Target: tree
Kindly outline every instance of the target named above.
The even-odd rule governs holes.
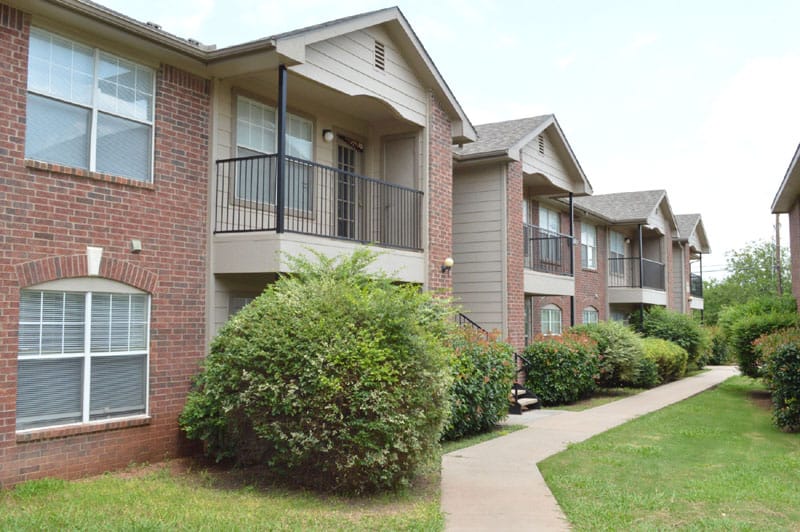
[[[776,251],[774,242],[761,240],[748,243],[744,248],[728,252],[726,256],[726,269],[729,275],[721,280],[704,280],[704,293],[705,323],[716,324],[721,309],[726,306],[745,303],[757,297],[778,295],[777,283]],[[788,250],[781,249],[781,267],[782,289],[784,294],[791,294],[790,257]]]

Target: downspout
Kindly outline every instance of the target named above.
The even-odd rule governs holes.
[[[700,280],[701,278],[700,287],[700,297],[703,298],[703,265],[702,258],[703,254],[701,252],[699,256],[699,260]],[[704,323],[704,308],[700,311],[701,323]]]
[[[570,259],[570,274],[573,279],[573,293],[570,297],[570,325],[575,326],[575,298],[574,293],[575,271],[575,264],[574,225],[574,195],[571,191],[569,194],[569,237]]]
[[[639,288],[643,290],[643,275],[644,271],[643,252],[643,243],[642,226],[640,223],[638,226],[638,235],[639,257]],[[643,325],[644,303],[640,302],[639,308],[640,320],[640,324]]]
[[[287,70],[285,65],[281,64],[278,69],[278,93],[277,126],[277,179],[275,211],[276,215],[276,233],[284,233],[285,227],[284,213],[286,158],[285,138],[286,130],[286,106],[287,84]]]

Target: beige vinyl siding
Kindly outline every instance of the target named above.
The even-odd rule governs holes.
[[[576,184],[570,176],[570,174],[562,158],[563,154],[551,141],[549,133],[546,131],[541,134],[544,138],[544,154],[540,153],[538,136],[533,138],[531,142],[524,146],[522,150],[523,171],[527,174],[540,173],[547,177],[553,184],[567,191],[576,191]]]
[[[220,275],[212,277],[213,295],[213,314],[212,321],[213,329],[210,337],[214,337],[230,317],[230,309],[231,297],[243,297],[254,298],[262,293],[267,284],[272,283],[276,278],[274,274],[245,274],[243,275]]]
[[[486,329],[503,329],[503,299],[504,223],[503,213],[506,208],[502,182],[504,175],[502,165],[497,165],[456,170],[454,179],[453,232],[453,244],[455,265],[452,272],[454,294],[463,308],[463,312]]]
[[[426,124],[427,108],[426,91],[405,59],[386,31],[380,25],[307,45],[306,62],[291,68],[297,73],[351,95],[361,94],[374,97],[387,102],[403,117],[421,126]],[[374,52],[376,40],[384,45],[385,55],[385,71],[375,67]]]

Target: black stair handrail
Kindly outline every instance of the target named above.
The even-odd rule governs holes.
[[[460,326],[465,327],[471,327],[475,331],[483,335],[488,340],[490,335],[488,331],[459,311],[455,316],[456,323]]]
[[[515,403],[518,403],[519,393],[520,385],[519,387],[518,378],[519,374],[531,365],[530,361],[522,355],[515,351],[514,353],[514,364],[516,369],[515,374],[514,385],[513,389],[514,395],[514,399]],[[521,360],[522,364],[519,364]]]

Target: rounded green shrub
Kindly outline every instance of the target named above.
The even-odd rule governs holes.
[[[761,374],[771,393],[773,408],[773,419],[776,425],[787,432],[800,432],[800,329],[793,327],[760,337],[755,343],[755,349],[763,363],[761,370]]]
[[[722,329],[718,326],[710,327],[708,329],[710,337],[710,342],[707,351],[706,359],[708,364],[719,365],[728,364],[730,361],[730,352],[727,339]]]
[[[513,362],[513,350],[510,345],[497,341],[469,328],[459,327],[452,335],[449,345],[452,350],[451,366],[452,382],[450,390],[450,417],[444,432],[443,439],[448,440],[488,431],[508,415],[508,396],[512,386],[516,371]]]
[[[613,321],[605,321],[597,323],[580,325],[570,328],[571,332],[588,336],[597,343],[599,369],[597,383],[601,387],[611,387],[632,386],[635,381],[639,380],[638,373],[642,371],[641,364],[643,357],[643,350],[640,336],[627,326],[619,322]]]
[[[526,388],[535,393],[543,405],[550,405],[570,403],[590,395],[596,388],[595,378],[598,373],[598,361],[597,344],[587,336],[569,333],[562,336],[537,336],[523,354],[530,364],[526,366]]]
[[[771,312],[763,315],[755,314],[747,314],[730,324],[730,331],[729,342],[738,360],[740,370],[743,374],[757,379],[760,375],[760,369],[761,362],[753,344],[760,336],[795,325],[797,321],[796,313],[778,312]]]
[[[637,324],[637,328],[644,336],[658,338],[671,341],[686,350],[689,358],[689,363],[702,367],[705,350],[709,340],[708,334],[698,322],[691,316],[657,306],[653,306],[646,311],[641,322]]]
[[[654,362],[657,366],[660,383],[665,383],[679,379],[686,373],[688,358],[688,354],[685,349],[673,342],[663,339],[650,337],[644,339],[643,344],[645,356]]]
[[[446,303],[412,285],[396,285],[386,275],[365,272],[375,256],[370,250],[359,250],[351,256],[330,259],[318,254],[315,261],[298,258],[288,258],[294,275],[281,277],[227,323],[216,338],[179,421],[188,438],[202,440],[207,454],[218,459],[231,458],[244,465],[263,464],[278,478],[318,489],[357,493],[396,488],[408,484],[423,465],[436,456],[440,436],[447,417],[450,380],[446,339],[454,325]]]
[[[659,374],[659,368],[656,362],[644,354],[644,348],[642,348],[642,355],[637,361],[635,366],[632,380],[628,385],[635,388],[644,388],[648,389],[656,386],[661,383],[661,378]]]

